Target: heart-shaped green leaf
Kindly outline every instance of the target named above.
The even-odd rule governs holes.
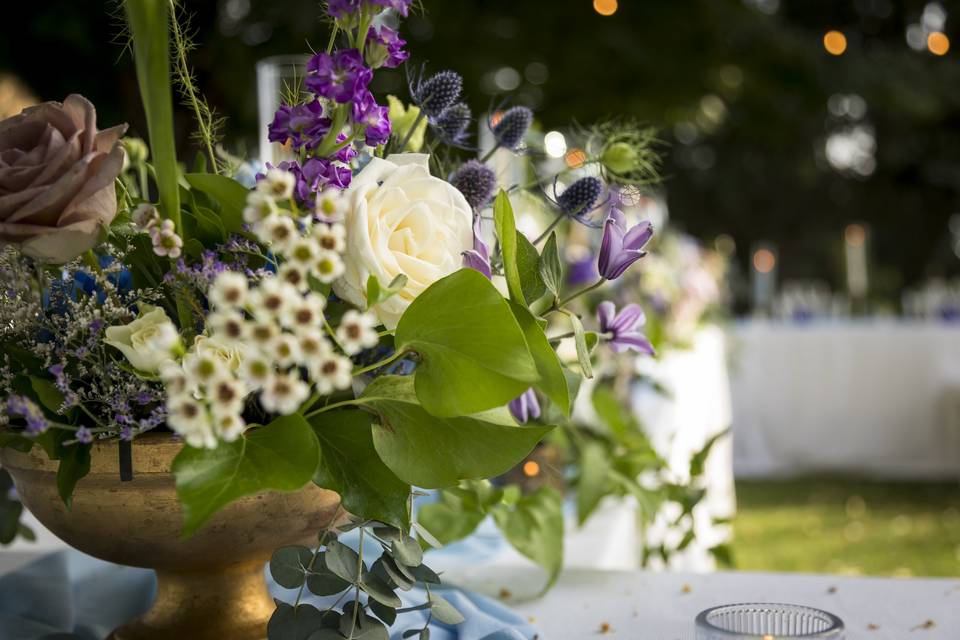
[[[523,332],[529,348],[536,364],[540,380],[535,386],[551,399],[565,415],[569,415],[570,409],[570,398],[566,378],[561,364],[556,352],[550,344],[541,326],[527,308],[511,302],[511,309]]]
[[[315,477],[316,484],[340,494],[344,509],[358,517],[380,521],[404,529],[409,527],[408,499],[410,492],[410,486],[398,479],[390,469],[380,460],[374,447],[371,429],[372,414],[355,409],[320,413],[309,420],[321,445],[322,460]]]
[[[425,411],[437,416],[463,416],[505,405],[540,379],[523,334],[506,301],[489,280],[473,269],[462,269],[434,283],[414,300],[400,320],[395,333],[397,351],[415,351],[420,357],[416,378],[416,394]]]
[[[365,390],[361,399],[364,405],[375,411],[378,417],[374,424],[373,437],[375,447],[381,459],[401,479],[413,485],[425,488],[451,486],[461,479],[493,477],[505,472],[523,459],[552,427],[546,426],[518,426],[504,408],[471,416],[443,418],[428,413],[418,402],[412,378],[420,375],[419,369],[415,376],[384,376],[376,379]]]
[[[320,461],[320,445],[309,424],[299,414],[278,418],[266,426],[255,430],[231,443],[223,442],[215,449],[202,449],[185,446],[173,461],[172,470],[175,477],[177,494],[184,513],[183,536],[192,535],[216,512],[233,500],[265,490],[297,491],[312,480]]]

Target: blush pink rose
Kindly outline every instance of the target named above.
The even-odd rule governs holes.
[[[97,131],[95,107],[80,95],[69,95],[63,103],[49,102],[25,109],[21,114],[0,122],[0,246],[13,246],[26,255],[45,263],[64,263],[94,247],[99,240],[102,228],[110,224],[118,211],[114,182],[122,169],[124,157],[120,139],[127,129],[125,124],[102,131]]]

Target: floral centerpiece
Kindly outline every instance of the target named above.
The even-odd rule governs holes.
[[[434,156],[410,152],[425,140],[469,153],[471,112],[462,98],[462,79],[453,71],[411,74],[411,106],[393,105],[399,127],[368,88],[375,70],[405,63],[405,43],[385,21],[407,16],[411,0],[332,0],[325,6],[332,25],[328,46],[310,58],[303,91],[293,91],[270,125],[270,138],[287,146],[292,159],[262,169],[252,190],[234,178],[230,158],[216,151],[217,118],[194,85],[178,3],[161,0],[129,0],[123,4],[149,130],[149,144],[122,138],[125,126],[98,130],[94,106],[78,95],[30,109],[0,124],[0,314],[1,374],[6,419],[0,438],[4,459],[28,505],[63,530],[91,525],[77,520],[94,487],[111,483],[100,471],[117,468],[117,483],[137,481],[139,459],[175,491],[174,511],[185,539],[166,542],[164,562],[176,561],[178,545],[202,538],[204,554],[217,550],[207,537],[224,530],[243,538],[237,508],[261,529],[256,510],[315,485],[337,494],[340,505],[313,547],[287,546],[275,552],[270,570],[283,587],[354,597],[323,612],[300,602],[278,604],[268,627],[271,639],[307,627],[319,637],[383,637],[402,604],[395,592],[425,583],[431,615],[452,625],[463,618],[428,587],[438,577],[423,565],[421,547],[435,538],[410,518],[413,487],[432,489],[497,476],[523,459],[552,428],[547,417],[568,415],[578,379],[592,376],[591,356],[599,344],[650,351],[632,307],[605,310],[598,331],[588,331],[572,304],[580,295],[622,275],[643,253],[652,231],[647,223],[629,227],[616,209],[605,214],[607,182],[594,175],[574,180],[550,203],[556,217],[534,240],[517,231],[509,185],[495,196],[497,177],[483,159],[442,168]],[[598,281],[571,293],[565,288],[556,228],[567,220],[603,227]],[[189,170],[177,161],[173,136],[171,75],[196,117],[201,152]],[[117,637],[167,637],[175,630],[195,638],[222,637],[209,620],[231,616],[208,608],[204,617],[164,629],[155,612]],[[522,154],[533,113],[516,105],[488,122],[498,149]],[[510,530],[540,530],[551,525],[536,514],[557,505],[551,500],[516,503],[500,515]],[[56,462],[56,490],[66,507],[42,503],[33,487],[45,465],[38,451]],[[359,526],[361,556],[336,540],[337,532]],[[158,439],[176,454],[166,466],[148,444]],[[364,538],[383,554],[369,569],[362,559]],[[564,362],[556,348],[569,335],[576,357]],[[99,507],[123,514],[106,491]]]

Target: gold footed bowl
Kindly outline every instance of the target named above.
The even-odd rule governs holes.
[[[215,514],[207,524],[189,539],[179,536],[183,520],[170,467],[182,445],[166,433],[141,435],[133,445],[133,481],[120,482],[119,445],[115,440],[92,444],[90,474],[78,483],[69,511],[57,494],[56,461],[50,461],[38,446],[27,454],[9,449],[0,450],[0,464],[11,474],[24,505],[52,532],[78,550],[112,563],[154,569],[158,578],[155,602],[146,614],[114,631],[108,640],[264,640],[267,623],[275,607],[265,585],[264,568],[275,548],[314,541],[318,532],[335,524],[333,520],[344,517],[338,494],[312,485],[293,493],[265,492],[239,499]]]

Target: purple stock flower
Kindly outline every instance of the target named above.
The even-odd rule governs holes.
[[[305,85],[316,94],[344,104],[362,98],[372,77],[372,71],[364,65],[362,57],[357,49],[341,49],[332,54],[318,53],[308,61]]]
[[[274,119],[270,125],[268,139],[273,142],[285,143],[289,140],[294,148],[298,149],[304,146],[311,147],[317,145],[330,129],[331,121],[323,115],[323,106],[317,99],[310,103],[296,106],[281,105],[275,114]]]
[[[646,252],[642,250],[653,234],[653,228],[649,221],[643,221],[628,230],[626,226],[626,220],[622,212],[614,208],[610,213],[604,224],[604,228],[598,263],[598,269],[603,279],[612,280],[617,278],[624,273],[629,266],[644,256]]]
[[[399,37],[398,31],[386,26],[382,26],[378,28],[371,26],[368,32],[366,55],[368,64],[373,68],[385,67],[390,68],[396,68],[409,58],[409,53],[402,49],[407,42]]]
[[[614,303],[609,301],[604,301],[598,306],[597,313],[601,337],[610,344],[611,349],[617,353],[632,350],[651,355],[655,355],[655,350],[645,335],[639,330],[645,322],[645,315],[642,309],[637,304],[628,304],[617,313]]]
[[[481,217],[476,215],[474,221],[473,229],[474,233],[474,249],[462,252],[464,267],[470,268],[478,271],[489,279],[492,279],[492,271],[489,258],[489,248],[486,243],[482,240],[481,231]]]
[[[535,391],[531,388],[510,402],[508,406],[511,413],[518,422],[522,423],[526,423],[532,419],[538,419],[542,413]]]
[[[354,122],[364,126],[365,144],[372,147],[384,144],[388,141],[391,133],[391,123],[388,116],[389,108],[377,105],[373,95],[368,92],[360,99],[352,104],[352,117]]]
[[[282,161],[275,167],[282,170],[291,172],[295,178],[294,195],[299,203],[313,206],[316,194],[328,185],[343,189],[349,186],[352,175],[351,169],[328,159],[310,158],[302,165],[296,161]],[[348,146],[351,151],[343,154],[338,153],[336,158],[345,157],[350,158],[357,153]],[[258,180],[262,178],[264,174],[258,174]],[[268,162],[267,168],[274,168]]]
[[[85,444],[89,444],[93,442],[93,435],[90,429],[86,426],[82,426],[77,429],[75,436],[78,442]]]
[[[379,7],[392,9],[402,16],[407,17],[412,0],[328,0],[328,14],[334,18],[341,19],[356,13],[363,7]]]

